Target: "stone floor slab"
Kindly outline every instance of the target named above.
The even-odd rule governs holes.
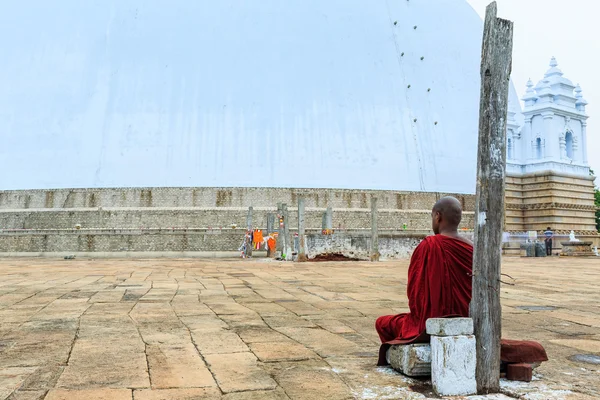
[[[318,355],[304,346],[295,342],[288,341],[284,342],[254,343],[249,346],[260,361],[265,362],[294,361],[298,361],[319,358]]]
[[[240,338],[236,333],[224,330],[216,332],[210,332],[208,333],[201,331],[192,330],[191,332],[194,342],[203,356],[215,354],[236,353],[248,351],[248,347]]]
[[[7,368],[0,369],[0,392],[4,397],[0,396],[0,398],[5,398],[9,395],[15,390],[21,386],[21,384],[37,369],[34,367],[13,367]]]
[[[252,353],[246,352],[247,353],[219,354],[207,355],[205,358],[218,383],[219,386],[224,393],[261,390],[272,390],[277,387],[277,383],[262,369],[257,364],[257,359]]]
[[[216,388],[204,388],[200,389],[196,388],[197,389],[173,389],[145,390],[135,390],[133,398],[135,400],[213,400],[217,400],[221,398],[221,392]]]
[[[292,399],[313,400],[319,400],[323,399],[334,400],[348,400],[354,398],[351,389],[333,372],[329,366],[321,361],[304,361],[302,362],[273,364],[273,367],[269,370],[279,384]]]
[[[192,343],[178,345],[150,345],[146,347],[146,352],[148,363],[150,370],[150,380],[153,388],[159,389],[174,388],[199,388],[216,386],[214,379]]]
[[[49,391],[44,400],[132,400],[132,391],[128,389],[103,389],[81,390],[74,390],[54,389]]]
[[[268,327],[245,327],[236,330],[241,339],[247,344],[252,343],[264,343],[275,342],[292,341],[288,337]]]
[[[338,335],[333,334],[323,329],[307,328],[278,328],[277,330],[318,353],[321,357],[346,356],[363,350],[358,345]]]
[[[224,396],[222,400],[288,400],[290,399],[284,391],[280,388],[275,390],[263,391],[255,391],[245,392],[231,393]]]
[[[18,389],[8,396],[5,400],[43,400],[48,392],[44,390],[24,390]],[[2,398],[1,394],[0,398]]]

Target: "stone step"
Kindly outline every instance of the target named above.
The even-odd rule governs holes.
[[[71,229],[79,225],[83,228],[93,229],[102,228],[120,229],[159,228],[186,228],[190,227],[213,228],[243,227],[246,223],[247,209],[241,208],[155,208],[146,208],[84,209],[12,210],[0,210],[0,229]],[[382,209],[378,211],[379,219],[379,229],[401,229],[405,223],[409,230],[430,230],[430,211],[398,211]],[[355,209],[333,209],[333,229],[366,229],[371,227],[371,210]],[[322,228],[322,215],[324,210],[307,208],[305,219],[306,228]],[[276,209],[254,209],[253,222],[255,227],[267,227],[267,214],[276,211]],[[462,226],[471,227],[473,223],[473,215],[465,213]],[[291,227],[297,226],[297,213],[291,210],[289,221]]]
[[[412,344],[410,345],[394,345],[389,348],[387,352],[387,360],[394,370],[410,377],[431,376],[431,348],[430,344]]]
[[[379,207],[387,209],[406,210],[429,210],[438,199],[446,194],[427,192],[378,191],[362,190],[269,188],[237,188],[202,187],[158,188],[105,188],[38,190],[0,191],[0,209],[58,208],[137,207],[241,207],[246,208],[251,205],[256,208],[263,207],[276,207],[278,203],[286,203],[290,206],[297,206],[298,196],[304,196],[306,207],[358,208],[370,209],[370,195],[377,195]],[[475,196],[454,194],[464,205],[465,210],[473,212]]]
[[[151,252],[180,253],[237,251],[241,245],[245,234],[245,230],[235,229],[211,230],[194,229],[164,230],[83,230],[60,230],[0,231],[0,255],[19,253],[40,254],[65,252],[70,253],[116,253],[129,254]],[[353,231],[347,232],[339,232],[329,236],[323,235],[318,231],[306,233],[306,247],[308,256],[313,257],[319,254],[330,253],[340,253],[348,257],[363,259],[370,259],[370,233]],[[379,244],[382,259],[407,258],[425,234],[418,235],[401,232],[380,235]]]

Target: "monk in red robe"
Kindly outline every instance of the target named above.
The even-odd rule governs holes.
[[[384,316],[377,319],[376,328],[382,342],[378,362],[379,366],[387,365],[386,352],[392,344],[429,343],[429,337],[426,333],[426,322],[429,318],[452,317],[469,317],[469,307],[472,295],[473,244],[467,239],[459,235],[457,229],[462,219],[462,208],[460,202],[452,197],[444,197],[435,204],[432,211],[432,227],[435,234],[423,240],[415,250],[412,256],[409,268],[407,289],[410,313],[396,315]],[[501,340],[501,360],[503,364],[520,363],[538,363],[549,360],[544,349],[538,342]]]
[[[435,204],[432,211],[432,227],[435,234],[423,240],[415,250],[412,256],[408,273],[408,286],[407,290],[410,313],[379,317],[375,325],[382,343],[378,365],[387,365],[386,352],[391,344],[405,344],[430,341],[425,331],[426,319],[449,316],[468,317],[472,290],[473,244],[467,239],[460,236],[457,230],[462,218],[462,208],[460,202],[452,197],[444,197]]]

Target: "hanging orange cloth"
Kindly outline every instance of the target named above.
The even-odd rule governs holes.
[[[267,241],[268,246],[269,250],[274,251],[276,248],[276,239],[273,237],[271,235]]]
[[[262,230],[258,230],[258,229],[254,231],[253,239],[254,247],[259,250],[259,246],[264,242]]]

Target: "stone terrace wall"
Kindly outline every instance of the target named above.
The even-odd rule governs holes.
[[[177,257],[192,253],[228,252],[230,256],[237,252],[245,232],[239,229],[225,229],[223,230],[150,230],[144,231],[126,230],[104,231],[74,231],[70,230],[52,231],[0,232],[0,255],[64,255],[75,254],[80,255],[109,254],[115,256],[126,256],[130,253],[152,253],[156,254],[167,253]],[[319,231],[307,232],[307,254],[311,258],[319,254],[328,253],[340,253],[353,258],[369,259],[370,251],[370,231],[348,231],[327,236],[322,235]],[[407,258],[421,239],[425,237],[426,232],[382,232],[379,239],[380,252],[383,259]],[[255,251],[255,255],[264,256],[265,251]]]
[[[371,224],[370,195],[378,196],[378,221],[381,234],[380,246],[383,256],[396,257],[409,255],[415,244],[414,240],[430,230],[430,211],[433,204],[445,194],[439,193],[313,189],[253,188],[122,188],[118,189],[78,189],[11,191],[0,191],[0,253],[55,253],[174,252],[237,251],[243,238],[248,207],[253,206],[253,227],[266,229],[267,214],[276,211],[277,203],[287,203],[289,211],[289,222],[292,232],[297,228],[297,202],[300,195],[306,199],[306,228],[320,233],[323,213],[327,207],[333,207],[333,227],[337,232],[333,237],[323,236],[317,233],[307,238],[309,251],[340,252],[353,256],[361,255],[370,245],[369,231]],[[463,204],[465,210],[462,227],[470,229],[474,223],[474,195],[455,195]],[[408,232],[401,232],[405,223]],[[400,239],[392,234],[404,234]]]
[[[244,227],[246,223],[247,208],[149,208],[143,209],[85,209],[57,210],[53,209],[39,210],[0,211],[0,229],[73,229],[77,225],[87,229],[129,229],[152,228],[225,228],[233,226]],[[400,230],[405,222],[410,230],[429,230],[431,226],[430,211],[408,210],[387,210],[379,210],[378,227],[383,230]],[[371,212],[367,209],[333,209],[334,229],[341,230],[370,228]],[[322,225],[322,215],[325,209],[306,209],[305,223],[307,228],[321,229]],[[277,211],[275,207],[269,209],[263,208],[253,210],[253,227],[266,229],[268,213]],[[291,227],[297,227],[297,208],[289,207],[289,222]],[[465,212],[461,226],[471,228],[474,222],[472,212]]]
[[[0,191],[0,210],[97,208],[180,207],[221,207],[246,208],[250,206],[257,207],[274,207],[280,202],[293,206],[297,204],[298,196],[305,196],[306,207],[323,208],[329,207],[341,209],[348,208],[352,209],[357,208],[370,209],[370,194],[375,194],[378,198],[378,204],[381,209],[410,210],[430,210],[435,201],[446,194],[440,193],[322,189],[251,188],[119,188],[109,189],[73,189],[10,191]],[[474,195],[451,194],[462,201],[465,211],[474,211]]]

